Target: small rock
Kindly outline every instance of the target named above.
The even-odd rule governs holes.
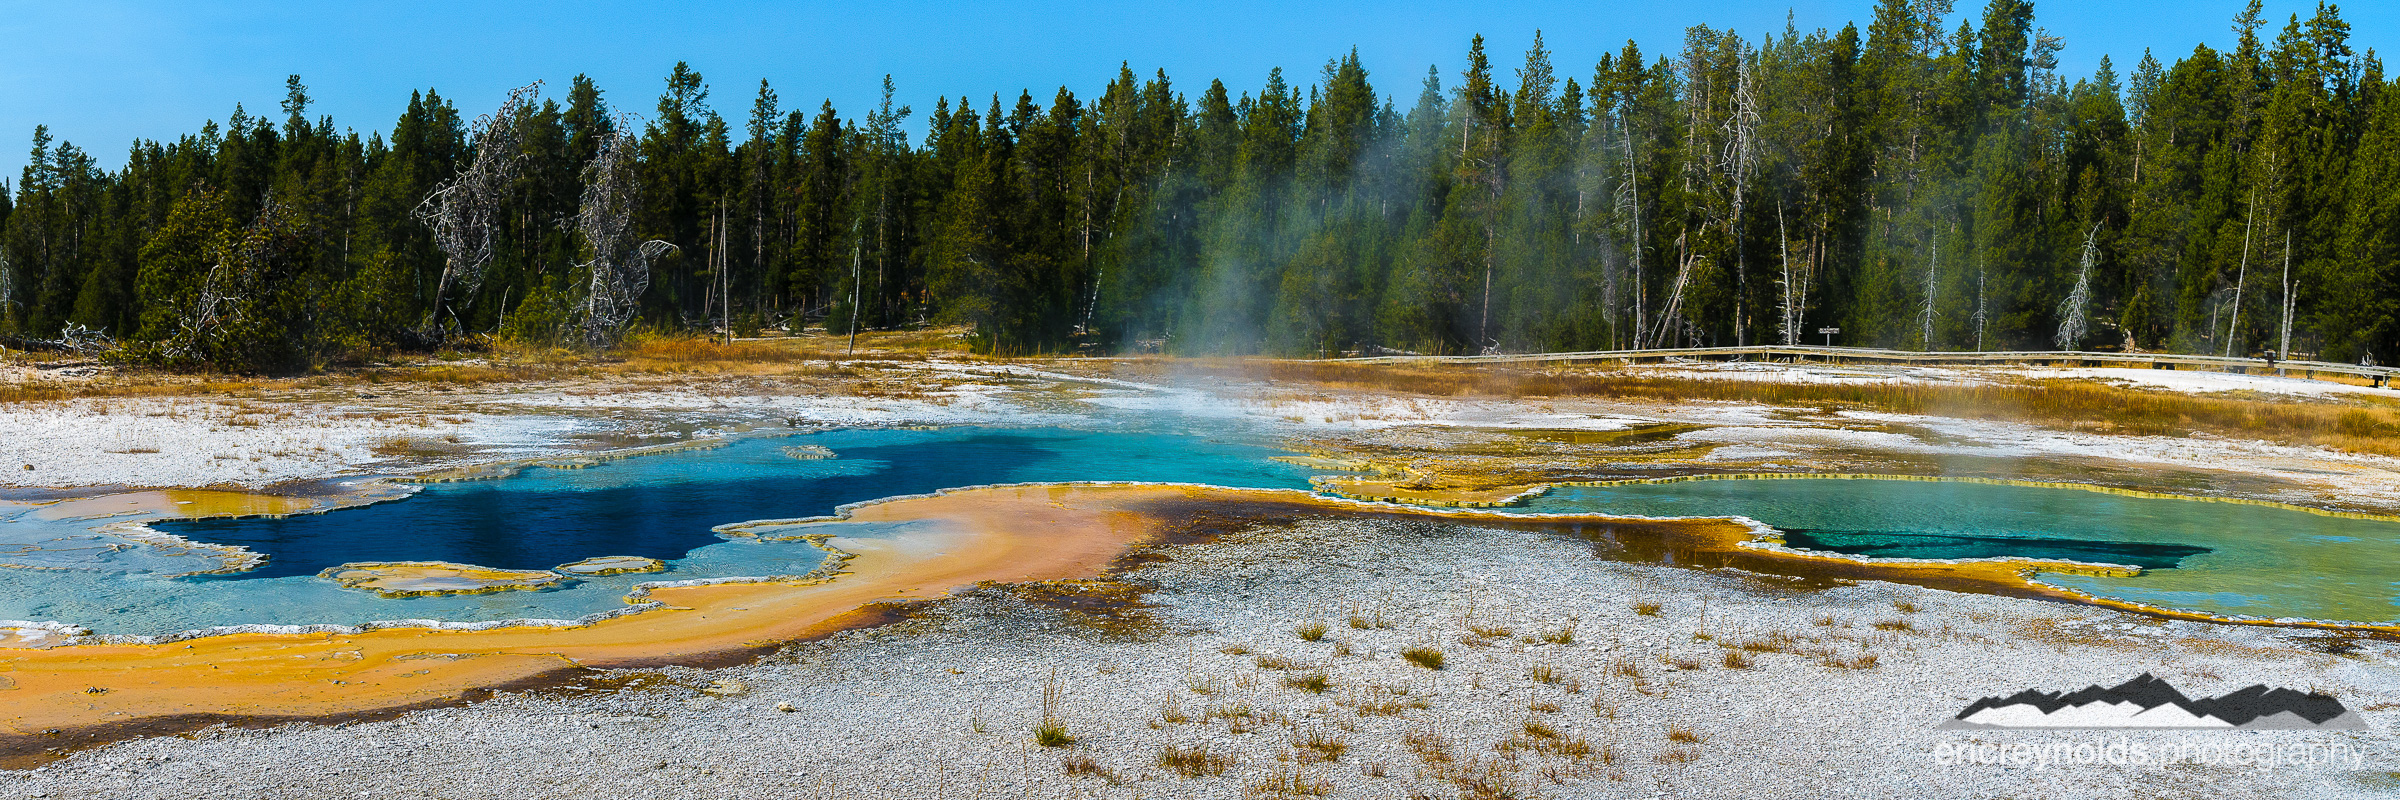
[[[788,702],[778,702],[775,707],[777,711],[787,713],[794,712],[798,709],[794,705]]]

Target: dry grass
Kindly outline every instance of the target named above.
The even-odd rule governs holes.
[[[1192,718],[1174,697],[1170,696],[1162,699],[1159,708],[1158,721],[1163,725],[1177,725],[1190,722]]]
[[[1170,743],[1161,747],[1154,760],[1155,765],[1172,771],[1186,778],[1222,775],[1235,764],[1230,753],[1219,753],[1206,744],[1184,747]]]
[[[1532,370],[1505,366],[1351,364],[1286,361],[1266,364],[1267,376],[1276,380],[1443,396],[1561,397],[1574,396],[1667,402],[1717,400],[2013,421],[2086,432],[2181,436],[2196,432],[2385,455],[2400,455],[2400,405],[2374,400],[2265,400],[2126,388],[2080,380],[2050,379],[1988,384],[1788,383],[1641,375],[1589,369]]]
[[[1317,797],[1332,794],[1333,787],[1329,780],[1307,777],[1297,766],[1288,771],[1278,769],[1246,787],[1244,797],[1250,800],[1270,800],[1274,798],[1307,797]]]
[[[1292,744],[1302,763],[1326,762],[1339,760],[1350,748],[1345,738],[1321,728],[1312,728],[1304,733],[1294,732]]]
[[[1724,652],[1722,659],[1722,665],[1728,669],[1750,669],[1753,665],[1753,659],[1749,654],[1741,650],[1729,650]]]
[[[1387,629],[1392,627],[1392,623],[1386,616],[1381,607],[1367,608],[1354,606],[1346,615],[1346,622],[1351,628],[1360,630]]]
[[[1538,662],[1528,667],[1527,673],[1529,678],[1538,683],[1547,684],[1556,684],[1561,682],[1565,677],[1555,664],[1548,662]]]
[[[1255,664],[1262,669],[1283,670],[1290,670],[1299,669],[1304,666],[1301,662],[1282,656],[1274,654],[1260,654],[1254,659]]]
[[[1646,616],[1659,616],[1663,604],[1652,600],[1637,600],[1632,605],[1633,610],[1639,615]]]
[[[1538,637],[1540,641],[1552,644],[1565,645],[1573,643],[1580,622],[1578,618],[1570,617],[1567,621],[1558,627],[1541,633]]]
[[[1879,663],[1879,656],[1872,653],[1862,653],[1853,657],[1845,658],[1832,655],[1825,656],[1823,662],[1826,666],[1843,669],[1858,670],[1866,670],[1876,668]]]
[[[1285,686],[1315,694],[1321,694],[1332,688],[1332,683],[1326,672],[1316,671],[1289,676],[1284,681]]]
[[[1430,708],[1430,703],[1422,698],[1411,696],[1405,688],[1377,686],[1371,685],[1356,693],[1340,700],[1341,704],[1351,706],[1359,716],[1397,716],[1408,710],[1422,710]]]
[[[1295,635],[1304,641],[1315,642],[1323,639],[1329,630],[1329,626],[1321,620],[1311,620],[1298,624],[1294,629]]]
[[[1411,731],[1403,736],[1403,744],[1413,754],[1426,764],[1436,766],[1454,761],[1456,757],[1453,746],[1448,739],[1436,733],[1429,728],[1424,728]]]
[[[1062,759],[1061,766],[1062,772],[1069,776],[1094,776],[1103,778],[1112,784],[1119,784],[1123,782],[1122,778],[1112,771],[1107,769],[1096,760],[1085,754],[1074,754]]]
[[[1907,619],[1896,619],[1877,621],[1872,624],[1875,629],[1884,631],[1907,632],[1915,632],[1916,628]]]
[[[1401,651],[1403,658],[1418,666],[1433,670],[1440,670],[1444,668],[1445,655],[1442,650],[1428,645],[1418,645]]]
[[[1513,630],[1506,626],[1489,623],[1471,623],[1467,625],[1467,629],[1476,636],[1485,639],[1505,639],[1513,634]]]
[[[1915,613],[1921,610],[1920,606],[1912,602],[1906,601],[1896,600],[1891,603],[1894,609],[1904,614]]]
[[[1043,685],[1043,694],[1041,708],[1041,720],[1032,728],[1035,742],[1044,747],[1065,747],[1073,745],[1077,740],[1069,731],[1063,720],[1057,714],[1063,700],[1064,688],[1054,669]]]
[[[1685,744],[1698,744],[1704,740],[1702,736],[1689,727],[1680,725],[1669,725],[1665,737],[1670,741]]]

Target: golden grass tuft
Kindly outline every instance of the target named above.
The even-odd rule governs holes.
[[[1206,744],[1185,747],[1170,743],[1161,747],[1154,759],[1155,765],[1172,771],[1186,778],[1222,775],[1235,763],[1231,754],[1218,752]]]
[[[1329,630],[1329,626],[1321,620],[1310,620],[1296,625],[1294,631],[1295,635],[1304,641],[1315,642],[1324,638]]]
[[[1316,694],[1322,694],[1332,688],[1332,683],[1327,673],[1320,671],[1313,671],[1285,677],[1284,684],[1288,687]]]

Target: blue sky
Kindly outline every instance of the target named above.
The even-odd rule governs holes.
[[[1624,2],[1257,2],[1238,0],[1182,4],[925,2],[536,2],[413,0],[405,3],[10,0],[0,22],[0,171],[14,181],[37,122],[116,167],[133,138],[170,138],[229,115],[237,101],[253,112],[276,113],[286,74],[301,73],[321,113],[360,131],[389,129],[412,88],[436,87],[471,116],[488,111],[511,87],[542,78],[556,97],[575,73],[591,74],[618,107],[648,113],[673,63],[688,59],[712,85],[711,104],[730,117],[744,116],[761,77],[772,81],[787,110],[831,99],[846,117],[864,113],[886,72],[894,74],[901,101],[916,106],[915,132],[936,95],[986,97],[1028,88],[1045,100],[1061,84],[1088,98],[1126,61],[1142,76],[1161,66],[1189,94],[1222,77],[1237,91],[1258,86],[1276,65],[1304,83],[1324,61],[1356,46],[1381,91],[1409,98],[1429,63],[1454,77],[1470,36],[1483,32],[1499,66],[1512,67],[1540,28],[1562,71],[1579,76],[1630,37],[1654,55],[1678,47],[1685,26],[1702,22],[1751,36],[1783,30],[1788,10],[1801,30],[1867,21],[1872,0]],[[2087,75],[2105,52],[2126,72],[2146,46],[2168,61],[2201,41],[2224,47],[2241,0],[2037,3],[2037,23],[2064,38],[2063,71]],[[2356,50],[2385,49],[2400,39],[2400,2],[2346,6]],[[2315,2],[2267,2],[2271,34],[2290,13],[2310,14]],[[1960,0],[1959,15],[1980,14],[1979,0]]]

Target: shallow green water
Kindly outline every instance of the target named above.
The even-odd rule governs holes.
[[[2125,579],[2044,572],[2040,580],[2100,595],[2166,607],[2242,616],[2381,622],[2400,620],[2400,521],[2335,517],[2282,507],[2126,496],[2076,489],[1953,482],[1858,479],[1776,479],[1768,480],[1709,480],[1560,488],[1529,503],[1531,511],[1634,514],[1652,516],[1744,516],[1786,531],[1790,546],[1878,557],[1977,558],[2010,555],[2145,566],[2144,574]]]

